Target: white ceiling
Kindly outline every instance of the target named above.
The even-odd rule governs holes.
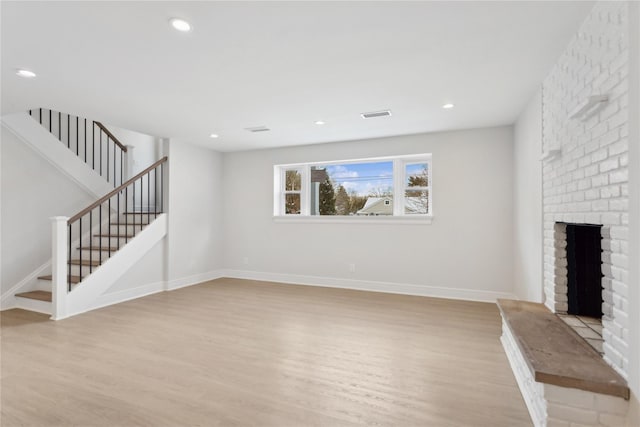
[[[1,2],[2,114],[45,106],[149,134],[174,138],[225,151],[230,151],[512,124],[592,7],[592,2],[238,2]],[[192,33],[177,33],[167,24],[170,17],[182,17],[193,24]],[[364,120],[359,113],[391,108],[392,117]],[[27,81],[15,75],[16,67],[34,70],[38,77]],[[243,128],[267,125],[271,132],[250,133]],[[443,111],[441,104],[453,102],[457,108]],[[221,135],[217,140],[208,137],[212,132]],[[316,119],[328,123],[323,126],[314,125]]]

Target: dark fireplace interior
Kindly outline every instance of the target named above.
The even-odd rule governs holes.
[[[567,240],[568,298],[568,313],[581,316],[602,318],[602,266],[601,225],[567,224],[566,229]]]

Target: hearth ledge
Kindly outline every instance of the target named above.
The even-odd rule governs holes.
[[[606,363],[597,352],[572,329],[543,305],[529,302],[499,299],[498,304],[503,320],[503,332],[501,340],[515,377],[535,426],[567,425],[574,423],[597,426],[623,425],[628,408],[629,390],[625,380]]]

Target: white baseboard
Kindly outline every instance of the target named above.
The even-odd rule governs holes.
[[[193,285],[200,284],[200,283],[224,277],[225,270],[215,270],[208,272],[168,281],[167,281],[166,285],[165,290],[170,291]]]
[[[224,277],[242,279],[274,282],[297,285],[328,287],[387,293],[475,301],[488,302],[495,302],[497,298],[517,299],[515,295],[507,292],[501,292],[467,289],[439,287],[411,284],[323,277],[264,272],[225,269],[221,269],[167,281],[161,281],[115,292],[103,294],[96,298],[92,304],[81,311],[68,313],[71,316],[164,291],[171,291]],[[14,299],[8,299],[6,309],[18,307]]]
[[[514,294],[507,292],[501,292],[458,288],[454,288],[412,284],[335,278],[287,274],[239,270],[221,270],[221,277],[277,282],[291,284],[317,286],[399,294],[419,296],[487,302],[495,302],[498,298],[517,299]]]
[[[172,280],[169,282],[161,281],[137,287],[100,295],[88,309],[82,312],[86,312],[150,295],[161,292],[174,290],[198,284],[223,277],[220,270],[214,270],[214,271]],[[71,314],[73,315],[82,314],[79,312]]]

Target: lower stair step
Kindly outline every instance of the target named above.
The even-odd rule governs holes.
[[[122,212],[123,215],[151,215],[151,216],[156,215],[160,215],[164,212],[159,211],[155,212],[154,211],[150,211],[148,212],[144,211],[142,212]]]
[[[71,275],[70,277],[70,281],[72,284],[76,284],[80,282],[83,279],[79,276]],[[47,276],[42,276],[38,277],[38,279],[51,281],[52,279],[52,275],[45,275]]]
[[[19,293],[14,296],[24,298],[47,302],[51,302],[52,300],[52,294],[51,292],[43,291],[31,291],[29,292]]]
[[[95,246],[84,246],[77,249],[85,250],[104,251],[113,252],[118,251],[119,248],[117,247],[96,246]]]
[[[99,266],[100,262],[97,260],[81,259],[83,260],[77,259],[73,259],[69,261],[70,266],[71,265],[94,266]]]

